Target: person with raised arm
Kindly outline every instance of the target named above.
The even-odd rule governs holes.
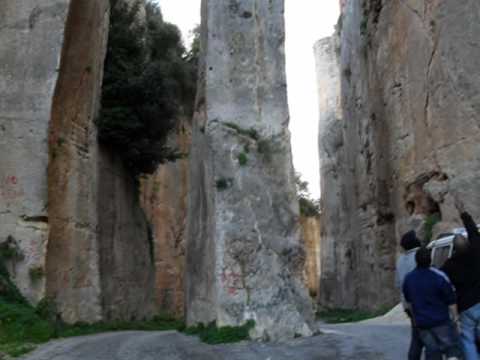
[[[477,338],[477,328],[480,323],[480,234],[477,225],[470,214],[465,210],[465,206],[460,200],[456,199],[455,204],[459,213],[467,233],[468,239],[459,234],[454,237],[454,251],[453,255],[445,264],[442,269],[448,276],[456,289],[458,308],[460,315],[459,319],[461,332],[461,340],[466,360],[479,360],[476,342]]]

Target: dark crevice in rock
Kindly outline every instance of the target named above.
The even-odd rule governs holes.
[[[26,222],[39,222],[48,223],[48,216],[22,216],[22,220]]]

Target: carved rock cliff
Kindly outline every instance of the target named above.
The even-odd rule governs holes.
[[[316,58],[320,64],[339,62],[332,81],[320,81],[320,92],[331,92],[332,103],[324,102],[320,110],[324,114],[332,114],[326,126],[320,125],[320,146],[322,177],[323,216],[322,221],[322,277],[320,287],[321,304],[329,306],[376,308],[398,302],[398,294],[393,285],[393,274],[399,239],[405,231],[415,228],[424,241],[428,241],[429,227],[435,218],[441,221],[433,227],[433,236],[460,225],[453,203],[454,196],[462,199],[471,213],[478,219],[480,215],[479,177],[480,163],[480,78],[479,71],[480,48],[476,45],[480,32],[478,18],[480,4],[474,0],[458,2],[411,0],[355,0],[346,1],[340,24],[340,45],[337,54],[328,55],[322,49]]]
[[[0,141],[0,173],[2,177],[0,188],[0,243],[8,239],[17,245],[19,256],[10,260],[8,266],[17,285],[30,300],[35,302],[46,296],[54,299],[63,318],[68,322],[140,318],[153,311],[153,264],[146,219],[140,208],[134,183],[115,154],[98,146],[94,120],[100,105],[100,94],[109,23],[108,0],[68,0],[41,1],[7,0],[0,4]]]
[[[200,66],[200,85],[194,122],[191,157],[191,181],[187,243],[186,314],[188,324],[216,321],[218,325],[239,325],[251,319],[255,320],[257,326],[251,335],[256,338],[277,339],[311,334],[310,323],[313,319],[311,303],[302,280],[305,256],[300,239],[299,211],[291,156],[284,57],[284,1],[247,0],[243,1],[222,1],[204,0],[202,6],[202,60]]]
[[[178,317],[184,317],[185,242],[186,240],[187,204],[189,185],[189,156],[191,140],[191,122],[184,120],[180,121],[174,134],[170,136],[169,143],[185,156],[180,159],[160,166],[157,171],[142,182],[142,205],[152,226],[152,233],[154,249],[156,281],[155,286],[155,299],[158,312],[172,314]]]

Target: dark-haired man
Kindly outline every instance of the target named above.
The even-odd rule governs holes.
[[[480,359],[476,347],[477,328],[480,324],[480,234],[476,224],[471,216],[465,210],[463,203],[456,199],[456,205],[468,235],[468,239],[460,235],[456,235],[454,239],[454,255],[447,261],[442,269],[448,275],[456,289],[458,302],[458,309],[460,313],[461,333],[461,340],[466,360],[476,360]]]
[[[402,294],[401,299],[404,310],[411,320],[412,320],[412,315],[403,296],[402,289],[404,281],[408,273],[414,270],[416,266],[415,255],[420,246],[420,242],[416,236],[416,232],[412,230],[404,234],[401,239],[400,244],[403,252],[399,257],[396,264],[396,271],[395,284]],[[408,360],[420,360],[424,346],[420,338],[419,331],[413,321],[411,321],[411,338],[408,356]]]
[[[427,350],[426,360],[441,360],[443,355],[447,355],[447,359],[461,359],[463,356],[457,327],[455,323],[458,321],[458,315],[456,307],[456,296],[452,285],[446,274],[438,270],[431,267],[431,257],[430,250],[421,247],[416,253],[415,258],[417,266],[415,270],[408,274],[403,285],[403,291],[405,299],[412,313],[415,324],[419,330],[420,337]]]

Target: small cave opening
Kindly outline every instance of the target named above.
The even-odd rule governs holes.
[[[422,240],[422,244],[426,245],[434,239],[434,228],[438,223],[442,221],[442,213],[440,205],[424,188],[425,182],[422,182],[411,185],[407,187],[407,193],[405,202],[405,206],[407,213],[410,217],[416,217],[421,219],[421,222],[419,226],[416,230],[418,235]]]
[[[441,209],[439,204],[425,189],[426,181],[419,181],[421,182],[416,182],[406,187],[405,198],[405,208],[407,212],[410,216],[419,215],[428,216],[435,215],[439,215],[441,218]]]

